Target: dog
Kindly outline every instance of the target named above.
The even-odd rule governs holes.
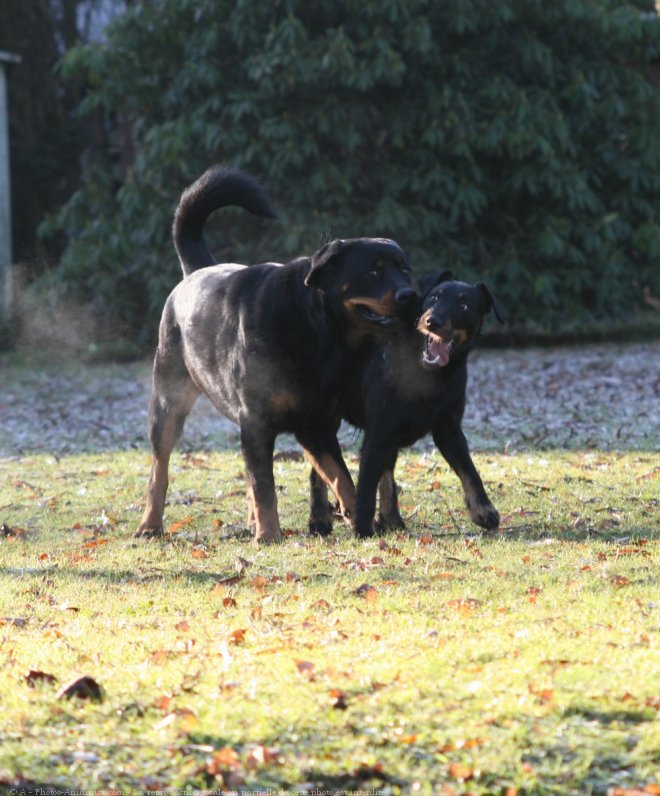
[[[153,453],[146,507],[136,536],[162,536],[170,454],[197,397],[204,392],[219,411],[240,426],[240,441],[247,472],[250,515],[256,542],[275,542],[281,539],[273,472],[273,446],[280,432],[293,432],[323,483],[332,487],[344,517],[353,522],[356,491],[337,442],[338,395],[355,356],[403,324],[418,300],[406,255],[396,242],[376,237],[329,241],[310,257],[300,257],[286,265],[272,262],[250,266],[229,263],[216,266],[202,234],[208,216],[222,206],[237,205],[260,217],[276,216],[266,192],[256,180],[244,172],[215,165],[183,192],[174,217],[173,239],[185,277],[167,298],[162,315],[153,371],[153,388],[149,411],[149,436]]]
[[[499,527],[499,515],[486,494],[481,478],[472,460],[461,425],[465,407],[468,356],[480,331],[484,317],[492,310],[499,321],[503,323],[503,314],[498,302],[484,283],[468,284],[454,280],[451,272],[445,271],[419,280],[423,298],[416,328],[402,330],[374,351],[366,352],[341,396],[343,418],[364,431],[360,460],[354,529],[358,537],[368,537],[378,531],[405,527],[399,511],[394,471],[399,449],[412,444],[430,432],[438,449],[460,479],[471,518],[478,526],[491,530]],[[311,478],[311,512],[310,529],[327,534],[332,527],[326,488],[313,472]],[[380,498],[379,514],[374,525],[377,490]]]

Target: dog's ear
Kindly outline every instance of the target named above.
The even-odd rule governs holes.
[[[305,285],[311,287],[320,287],[322,279],[326,272],[329,265],[339,257],[343,252],[345,248],[345,241],[340,239],[336,239],[327,243],[319,249],[312,255],[310,269],[304,281]]]
[[[485,311],[484,315],[492,309],[497,319],[501,323],[505,323],[505,317],[501,306],[495,296],[483,282],[480,282],[475,285],[480,291],[484,301]]]
[[[454,276],[452,272],[448,270],[444,270],[424,275],[419,280],[419,284],[420,292],[424,295],[437,285],[446,281],[453,280]]]

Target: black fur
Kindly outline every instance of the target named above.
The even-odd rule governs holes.
[[[420,286],[425,293],[416,330],[403,330],[374,351],[366,353],[342,392],[342,414],[348,421],[364,430],[357,494],[355,529],[358,536],[365,537],[373,534],[377,489],[380,493],[380,511],[375,530],[405,526],[399,512],[393,472],[399,449],[412,444],[429,432],[446,460],[460,478],[471,517],[481,527],[493,529],[499,526],[499,515],[489,500],[480,477],[472,461],[461,425],[465,407],[468,355],[480,330],[484,316],[492,309],[501,321],[502,312],[495,298],[483,283],[471,285],[454,280],[448,271],[420,280]],[[329,529],[326,489],[312,473],[312,527]]]
[[[212,259],[203,238],[204,221],[213,210],[228,204],[239,205],[263,217],[275,215],[266,194],[254,179],[236,170],[214,167],[183,193],[174,219],[173,234],[185,277],[170,294],[163,311],[154,366],[154,385],[150,408],[150,437],[154,453],[146,510],[137,535],[161,535],[169,456],[195,399],[203,391],[221,412],[239,425],[249,485],[250,516],[258,541],[277,541],[280,537],[272,464],[274,440],[279,432],[293,432],[324,482],[332,485],[345,517],[353,518],[356,493],[336,440],[339,392],[353,361],[367,347],[398,328],[414,306],[416,294],[412,288],[410,271],[403,250],[392,240],[367,238],[331,241],[314,254],[283,265],[271,263],[248,267],[236,264],[208,265]]]

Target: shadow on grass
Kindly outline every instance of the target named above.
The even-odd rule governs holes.
[[[606,710],[596,709],[592,707],[575,705],[568,708],[564,713],[565,717],[579,716],[588,721],[606,725],[617,723],[633,724],[637,724],[649,721],[654,721],[656,715],[654,710],[650,708],[643,710],[624,710],[626,709]]]
[[[119,570],[88,570],[70,567],[60,567],[48,569],[40,568],[19,568],[2,566],[0,570],[0,575],[45,577],[43,576],[55,573],[59,576],[70,577],[86,580],[98,579],[107,581],[114,584],[142,584],[156,581],[177,580],[185,580],[190,583],[199,585],[223,583],[240,579],[236,572],[201,572],[187,569],[181,570],[157,570],[151,569],[143,574],[131,569]]]

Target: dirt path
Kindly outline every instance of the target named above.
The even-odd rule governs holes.
[[[473,449],[514,450],[550,447],[660,450],[660,341],[651,344],[609,345],[555,349],[476,351],[471,359],[465,430]],[[34,452],[49,452],[59,456],[75,452],[148,447],[146,430],[151,368],[148,363],[81,366],[74,363],[35,367],[13,365],[5,358],[0,358],[0,457],[12,457]],[[214,410],[206,400],[200,399],[189,417],[180,447],[187,449],[213,448],[238,445],[237,429]],[[358,444],[354,431],[347,427],[340,432],[343,444]],[[282,437],[279,445],[292,446],[292,440]]]

